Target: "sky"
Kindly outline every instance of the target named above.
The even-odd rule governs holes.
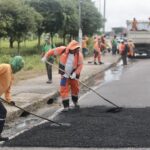
[[[148,19],[150,16],[150,0],[106,0],[106,17],[107,21],[105,27],[106,25],[106,31],[110,31],[112,27],[126,27],[126,20],[131,20],[135,17],[138,20],[144,20],[148,21]],[[92,0],[95,1],[96,7],[98,7],[99,11],[100,9],[103,16],[104,12],[103,14],[104,3],[104,0]]]

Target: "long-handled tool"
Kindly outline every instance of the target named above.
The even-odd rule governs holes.
[[[27,113],[28,114],[30,114],[37,117],[52,123],[51,125],[54,126],[67,126],[68,127],[72,125],[68,123],[62,123],[56,122],[47,118],[43,117],[28,111],[24,109],[19,106],[15,105],[17,104],[12,105],[8,102],[4,100],[4,99],[0,97],[0,101],[12,106],[13,106]]]
[[[92,91],[101,98],[114,106],[116,107],[107,110],[107,112],[112,112],[113,113],[120,112],[122,109],[122,107],[120,107],[114,103],[107,99],[101,95],[96,91],[90,87],[86,85],[86,84],[79,80],[78,81],[87,88]],[[60,68],[53,64],[47,61],[46,62],[46,63],[52,66],[53,66],[63,72],[67,74],[67,72],[66,72]]]

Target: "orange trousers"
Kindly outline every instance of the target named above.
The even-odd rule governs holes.
[[[74,79],[66,78],[62,76],[61,78],[60,87],[60,93],[62,100],[63,101],[69,99],[69,93],[71,89],[71,96],[78,96],[79,92],[79,81]]]
[[[101,62],[101,55],[100,51],[98,51],[94,50],[94,62],[96,62],[96,57],[98,60],[98,62]]]

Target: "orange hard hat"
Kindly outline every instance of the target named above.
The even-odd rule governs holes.
[[[70,50],[74,50],[78,48],[80,48],[80,46],[79,42],[78,42],[74,40],[73,40],[68,44],[67,48]]]

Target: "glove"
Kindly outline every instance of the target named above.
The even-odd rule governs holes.
[[[15,102],[14,101],[10,101],[9,103],[11,106],[15,106]]]
[[[47,60],[47,59],[44,55],[44,58],[43,56],[41,60],[44,64]]]
[[[72,79],[76,79],[76,73],[74,71],[70,77]]]
[[[70,77],[65,73],[63,76],[63,77],[68,78]]]

